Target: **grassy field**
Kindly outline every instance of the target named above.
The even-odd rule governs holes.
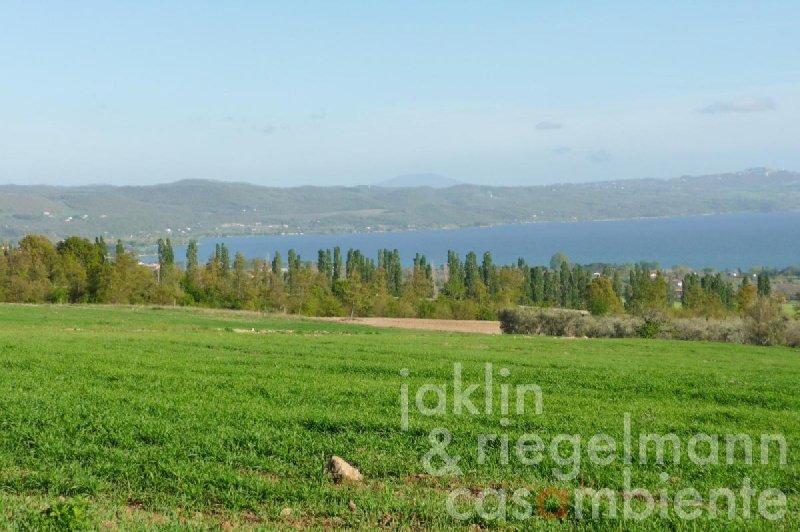
[[[787,349],[668,341],[554,339],[397,330],[253,314],[216,311],[49,306],[0,306],[0,528],[247,528],[338,527],[445,528],[464,526],[558,529],[798,529],[800,525],[800,351]],[[682,488],[695,487],[702,497],[696,508],[707,510],[709,489],[727,487],[738,492],[746,476],[756,492],[775,487],[787,495],[787,513],[779,522],[764,521],[756,513],[746,521],[738,504],[736,521],[714,520],[704,510],[698,521],[683,521],[669,502],[666,516],[654,515],[642,522],[621,520],[625,469],[630,471],[632,486],[673,495]],[[559,493],[607,487],[620,496],[618,520],[576,520],[572,501],[565,517],[556,520]],[[625,414],[629,412],[635,459],[628,467],[621,458],[605,466],[588,459],[585,444],[593,434],[606,433],[622,447]],[[472,512],[483,489],[528,490],[533,522],[514,518],[510,502],[505,519],[491,519],[497,497],[486,498],[485,517]],[[638,434],[676,433],[685,448],[680,463],[655,464],[654,453],[645,465],[638,462]],[[407,430],[401,430],[401,391],[406,385],[412,402],[423,384],[446,385],[446,415],[423,416],[412,403]],[[437,477],[426,470],[423,458],[432,448],[430,430],[445,427],[453,436],[445,451],[460,458],[461,475]],[[513,391],[509,415],[501,412],[502,384],[538,384],[543,393],[543,412],[515,415]],[[720,464],[699,465],[685,458],[687,443],[697,432],[720,436]],[[463,383],[480,385],[472,397],[481,414],[453,414],[453,363],[463,364]],[[323,469],[329,455],[340,455],[360,469],[366,479],[359,485],[334,485]],[[553,458],[547,449],[557,434],[578,434],[582,439],[580,471],[574,479],[557,479],[552,469],[567,470],[577,462],[567,442]],[[539,465],[522,464],[513,453],[518,436],[537,433],[548,446]],[[754,466],[746,464],[739,447],[732,465],[725,464],[725,434],[750,434],[756,446]],[[761,433],[782,434],[788,445],[787,465],[779,465],[775,445],[768,465],[759,464],[758,444]],[[478,436],[491,433],[510,436],[511,463],[503,463],[501,444],[489,445],[485,461],[478,456]],[[483,411],[485,362],[493,363],[493,412]],[[461,520],[447,514],[446,499],[459,488],[456,510],[470,515]],[[643,510],[645,499],[632,496],[633,508]],[[434,405],[436,393],[425,393],[425,406]]]

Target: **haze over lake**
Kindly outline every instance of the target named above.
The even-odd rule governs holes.
[[[405,265],[410,265],[415,253],[424,253],[437,266],[446,261],[447,249],[453,249],[463,256],[471,250],[479,254],[490,250],[496,264],[512,264],[521,256],[531,265],[548,264],[552,255],[560,251],[566,253],[573,263],[625,263],[643,260],[656,261],[663,267],[682,265],[694,268],[713,267],[721,269],[746,268],[757,266],[782,267],[800,264],[800,212],[784,213],[756,213],[615,221],[505,225],[492,227],[400,232],[228,237],[205,238],[200,240],[200,257],[205,260],[213,253],[216,243],[224,242],[233,254],[240,251],[249,258],[272,258],[277,250],[285,259],[288,249],[294,249],[305,260],[316,261],[318,249],[340,246],[344,252],[349,248],[359,249],[369,257],[375,257],[381,248],[398,249]],[[185,255],[185,246],[176,246],[176,254],[180,261]]]

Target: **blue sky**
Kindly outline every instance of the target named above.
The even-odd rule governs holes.
[[[499,2],[441,1],[409,2],[267,2],[221,1],[39,2],[3,0],[0,11],[0,183],[143,184],[194,178],[242,181],[279,186],[371,183],[408,173],[437,173],[468,182],[513,185],[712,173],[758,166],[800,170],[800,2],[781,2]]]

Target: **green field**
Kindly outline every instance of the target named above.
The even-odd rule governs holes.
[[[329,527],[446,528],[465,526],[606,529],[798,529],[800,525],[800,352],[790,349],[669,341],[559,339],[392,330],[246,313],[172,309],[0,305],[0,526],[34,529],[72,525],[94,528],[252,528]],[[623,443],[625,412],[630,414],[634,446],[632,486],[673,495],[682,488],[695,487],[703,498],[696,508],[706,510],[709,489],[727,487],[738,492],[746,476],[756,492],[775,487],[787,496],[787,513],[781,521],[745,520],[737,503],[737,522],[711,519],[704,510],[698,521],[683,521],[669,502],[666,518],[656,514],[643,522],[622,521],[622,497],[617,520],[575,520],[571,501],[566,518],[550,519],[541,515],[558,513],[557,496],[538,497],[545,489],[608,488],[623,497],[624,460],[598,466],[587,458],[585,441],[602,432]],[[638,463],[638,434],[676,433],[685,448],[694,434],[720,435],[720,464],[699,465],[683,457],[680,463]],[[569,469],[576,461],[557,463],[547,450],[539,465],[520,464],[514,454],[514,444],[523,433],[537,433],[548,446],[556,434],[579,434],[584,445],[578,476],[570,480],[556,479],[552,468]],[[457,510],[469,513],[482,489],[529,489],[532,519],[493,519],[473,513],[462,521],[450,516],[445,505],[449,492],[462,488]],[[401,430],[401,386],[407,385],[412,398],[423,384],[447,385],[447,415],[427,417],[412,407],[407,431]],[[501,427],[501,384],[537,384],[543,392],[543,413],[515,415],[512,395],[509,427]],[[431,448],[429,432],[439,426],[453,434],[446,453],[460,457],[461,476],[436,477],[426,472],[422,459]],[[453,363],[462,363],[464,385],[481,385],[473,397],[482,414],[452,413]],[[328,456],[340,455],[360,469],[366,479],[360,485],[334,485],[323,469]],[[732,465],[725,464],[724,434],[748,433],[756,444],[754,465],[746,464],[739,446]],[[777,446],[772,446],[769,464],[761,465],[758,444],[761,433],[784,435],[788,448],[787,465],[777,463]],[[500,444],[489,446],[485,461],[478,460],[477,437],[489,433],[510,435],[511,463],[503,464]],[[483,412],[484,363],[494,364],[493,413]],[[646,501],[634,496],[633,508],[641,510]],[[433,406],[435,394],[425,394],[426,405]],[[567,443],[558,449],[565,458],[571,449]],[[484,510],[494,510],[491,496]]]

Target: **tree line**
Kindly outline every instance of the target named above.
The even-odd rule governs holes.
[[[197,241],[189,242],[184,262],[179,265],[170,239],[158,240],[158,268],[145,265],[119,241],[111,248],[101,237],[93,240],[74,236],[55,243],[40,235],[28,235],[15,246],[5,245],[0,256],[0,301],[25,302],[189,305],[282,312],[316,316],[384,316],[467,319],[494,319],[500,309],[519,305],[587,310],[596,315],[626,313],[641,315],[653,311],[676,311],[699,316],[721,316],[744,312],[757,297],[771,294],[770,280],[766,272],[759,273],[754,283],[747,276],[735,283],[714,272],[688,273],[681,279],[682,287],[654,265],[644,263],[621,267],[608,265],[598,269],[571,263],[565,255],[556,253],[548,266],[530,265],[520,258],[514,265],[496,265],[489,251],[480,256],[471,251],[462,258],[456,251],[448,251],[446,265],[435,270],[425,256],[417,253],[410,267],[404,269],[398,250],[382,249],[374,259],[353,248],[343,252],[339,247],[319,250],[316,260],[305,260],[291,249],[285,258],[277,252],[271,261],[245,258],[241,253],[231,254],[225,244],[218,244],[208,261],[200,262]]]

